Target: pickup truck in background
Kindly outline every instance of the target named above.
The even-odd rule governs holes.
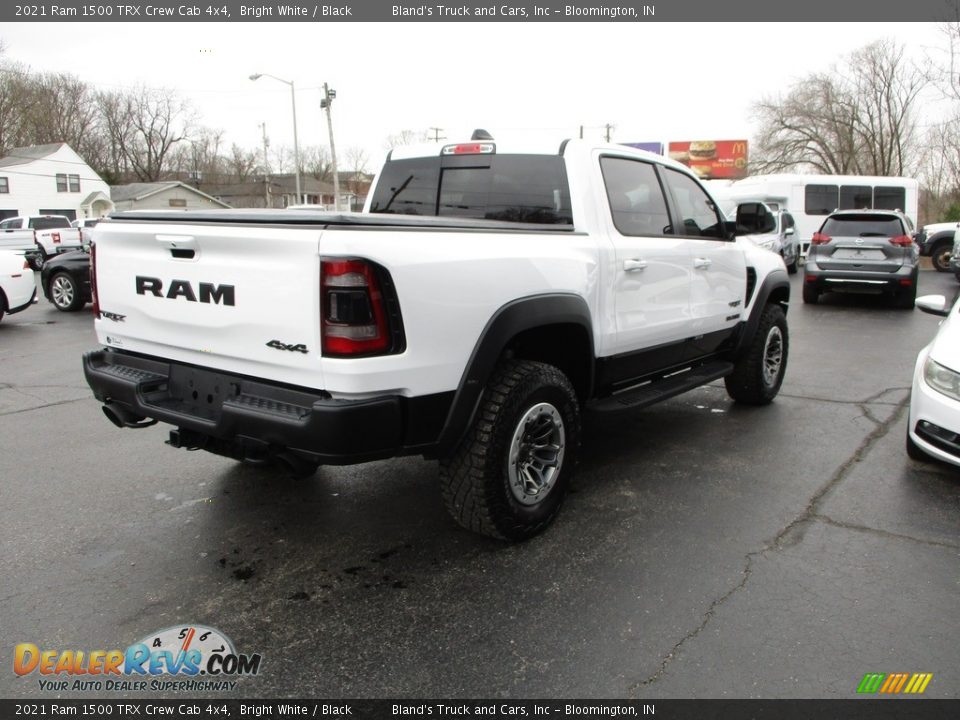
[[[559,510],[576,461],[583,412],[638,409],[721,378],[735,402],[767,405],[779,392],[787,363],[789,282],[782,258],[734,235],[735,224],[724,219],[710,196],[686,166],[632,148],[579,141],[510,147],[479,133],[469,142],[394,149],[378,174],[363,213],[343,215],[291,210],[265,211],[125,212],[100,222],[91,255],[95,328],[103,347],[83,355],[85,376],[108,418],[119,427],[143,427],[159,421],[173,425],[168,442],[173,447],[205,450],[252,463],[274,462],[307,475],[323,464],[351,464],[405,454],[438,459],[442,499],[457,522],[473,531],[516,542],[545,529]]]
[[[81,229],[72,226],[69,217],[58,215],[36,215],[8,218],[0,222],[0,248],[26,252],[35,270],[40,269],[49,258],[61,253],[80,249],[82,245]]]

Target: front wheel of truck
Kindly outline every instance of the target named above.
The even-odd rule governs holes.
[[[581,420],[578,400],[569,379],[556,367],[540,362],[508,360],[498,366],[486,387],[473,424],[457,449],[440,463],[441,488],[446,507],[456,521],[467,529],[499,539],[517,542],[534,536],[548,526],[559,510],[568,487],[579,445]]]
[[[736,362],[732,373],[725,378],[725,386],[730,397],[738,403],[753,405],[764,405],[770,403],[779,392],[785,374],[789,345],[786,317],[781,306],[774,304],[768,304],[764,308],[756,331],[745,352]]]

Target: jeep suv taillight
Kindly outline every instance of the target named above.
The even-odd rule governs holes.
[[[827,244],[833,239],[829,236],[819,232],[816,232],[812,235],[811,242],[814,245],[818,245]]]
[[[896,246],[905,247],[909,247],[913,244],[913,240],[911,236],[907,235],[903,235],[890,238],[890,243]]]
[[[323,259],[321,263],[321,342],[323,356],[346,357],[380,355],[398,352],[402,349],[402,332],[397,304],[387,272],[375,264],[359,259]]]

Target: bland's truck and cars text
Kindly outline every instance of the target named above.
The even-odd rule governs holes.
[[[574,140],[548,146],[507,146],[479,130],[469,142],[396,148],[379,172],[362,214],[344,215],[299,211],[126,212],[99,224],[91,258],[96,332],[103,348],[84,355],[84,372],[107,417],[120,428],[170,423],[170,444],[310,473],[320,464],[349,464],[407,454],[439,459],[442,495],[452,516],[466,528],[494,537],[520,541],[546,528],[560,508],[576,458],[584,407],[606,410],[641,407],[722,378],[732,399],[745,404],[767,404],[778,394],[787,363],[789,282],[783,258],[734,235],[742,223],[727,221],[693,173],[671,160],[621,146]]]

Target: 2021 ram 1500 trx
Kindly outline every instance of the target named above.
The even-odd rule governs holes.
[[[335,215],[304,211],[130,212],[99,224],[92,262],[97,337],[105,348],[84,355],[85,376],[108,416],[117,426],[136,427],[159,421],[173,425],[169,444],[259,462],[275,459],[299,471],[415,453],[439,460],[442,495],[451,514],[462,526],[492,536],[517,541],[539,532],[555,517],[564,496],[580,442],[581,412],[588,406],[606,410],[641,407],[721,378],[735,401],[758,405],[770,402],[779,391],[787,362],[789,281],[781,257],[736,238],[697,179],[680,164],[625,147],[570,141],[547,148],[519,147],[484,139],[458,144],[397,148],[387,157],[361,215]]]

